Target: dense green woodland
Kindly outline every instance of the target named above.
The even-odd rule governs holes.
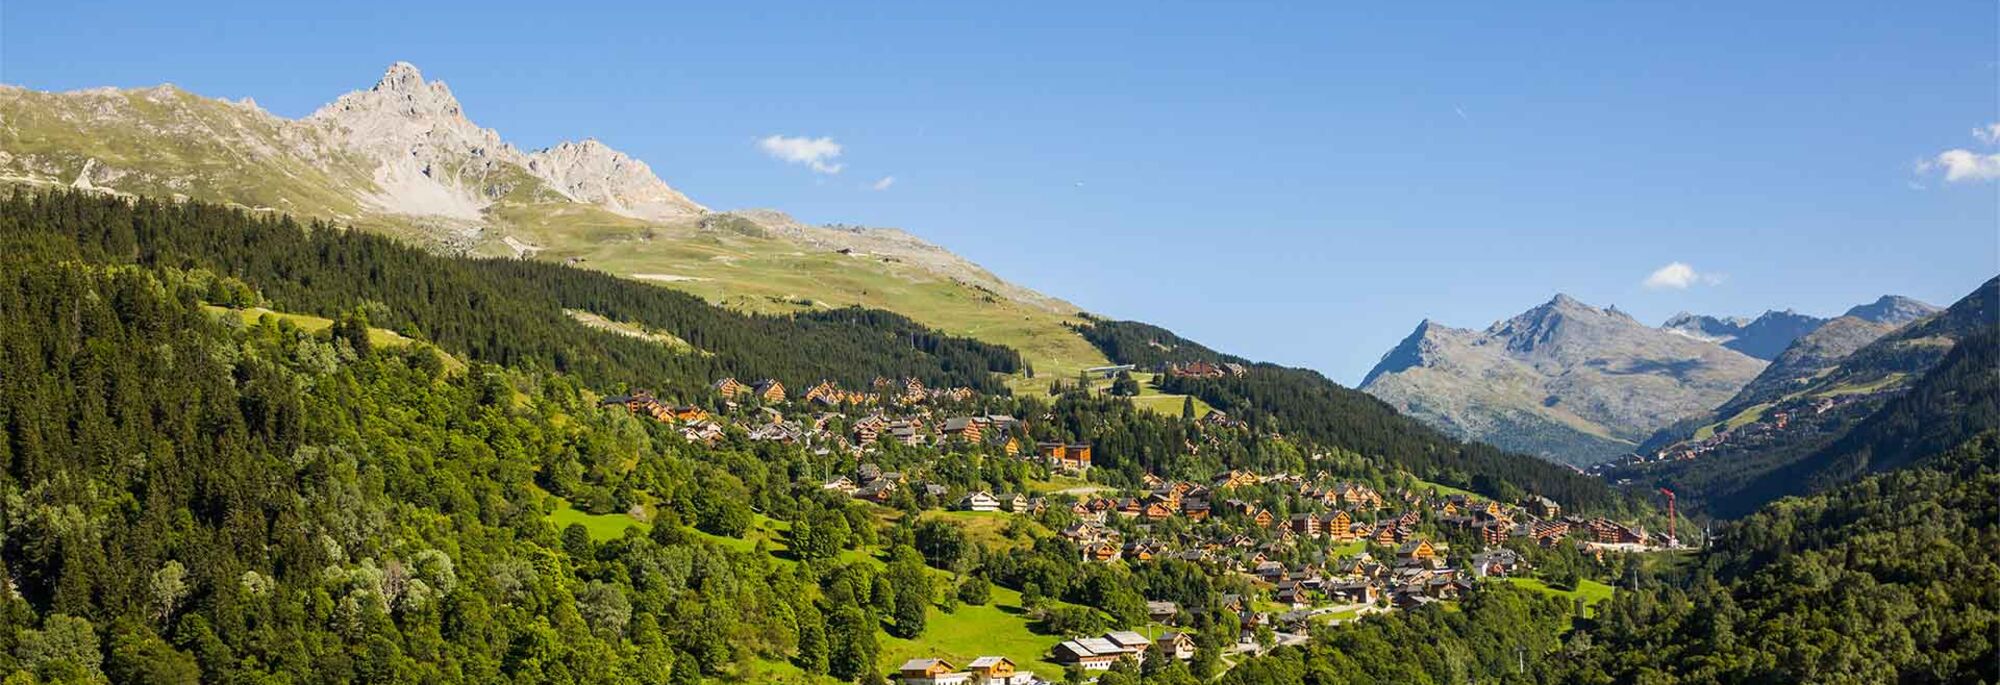
[[[1250,368],[1244,376],[1206,379],[1160,376],[1163,392],[1192,395],[1237,417],[1322,444],[1334,445],[1365,454],[1390,455],[1394,464],[1427,480],[1472,490],[1511,502],[1529,494],[1545,495],[1581,511],[1629,514],[1639,506],[1617,494],[1599,480],[1531,456],[1507,453],[1482,443],[1457,441],[1406,416],[1367,394],[1340,386],[1314,371],[1259,363],[1215,352],[1158,327],[1136,322],[1096,320],[1078,330],[1115,362],[1150,367],[1197,361],[1238,363]]]
[[[343,340],[311,336],[282,323],[236,331],[195,304],[211,284],[194,275],[64,265],[9,269],[0,278],[0,358],[10,371],[0,378],[0,496],[5,498],[3,564],[16,589],[0,613],[0,670],[58,682],[530,682],[658,682],[677,669],[691,676],[761,653],[788,653],[801,580],[762,557],[695,543],[678,526],[661,525],[661,535],[600,546],[559,534],[544,521],[536,473],[633,454],[669,513],[722,529],[749,518],[748,504],[769,473],[799,466],[736,454],[700,460],[656,454],[637,420],[597,410],[569,380],[479,365],[449,379],[429,349],[359,353]]]
[[[1017,352],[1000,346],[938,334],[892,313],[854,309],[815,312],[798,316],[754,316],[715,307],[689,294],[561,265],[509,259],[474,260],[443,257],[377,235],[200,203],[130,202],[83,193],[32,195],[19,191],[0,203],[0,240],[9,259],[42,263],[68,259],[205,270],[239,279],[269,300],[275,310],[330,316],[359,311],[373,324],[434,342],[451,353],[516,368],[540,368],[571,374],[598,388],[628,382],[671,395],[698,396],[712,380],[734,374],[746,382],[772,376],[798,389],[825,378],[862,388],[876,377],[914,376],[933,386],[965,386],[991,393],[1005,392],[994,372],[1012,373],[1022,366]],[[686,355],[645,340],[587,328],[569,319],[566,307],[673,333],[709,355]],[[212,304],[255,304],[224,300]]]

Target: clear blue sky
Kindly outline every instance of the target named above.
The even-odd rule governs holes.
[[[407,60],[452,86],[472,118],[527,149],[591,135],[647,161],[669,182],[712,208],[778,207],[810,221],[903,226],[1012,278],[1106,315],[1155,322],[1227,351],[1316,368],[1351,384],[1422,318],[1479,328],[1562,292],[1657,323],[1679,309],[1733,315],[1787,307],[1825,315],[1890,292],[1947,304],[2000,268],[2000,157],[1974,130],[2000,121],[2000,17],[1993,2],[1644,3],[1362,3],[1384,7],[1060,3],[764,4],[752,13],[709,3],[639,8],[577,2],[431,7],[429,2],[237,3],[5,2],[0,18],[0,81],[43,90],[175,83],[206,96],[252,97],[278,115],[301,116],[343,92],[368,87],[391,61]],[[844,148],[834,174],[771,158],[757,144],[768,135],[829,137]],[[1642,281],[1672,261],[1693,267],[1687,288],[1647,288]],[[1950,150],[1967,151],[1959,181],[1933,160]]]

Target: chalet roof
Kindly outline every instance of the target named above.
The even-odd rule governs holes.
[[[946,670],[950,670],[950,664],[940,659],[934,658],[913,658],[903,663],[899,668],[900,671],[921,671],[926,670],[935,665],[940,665],[944,666]]]
[[[1088,649],[1091,653],[1100,655],[1113,654],[1121,654],[1128,651],[1116,643],[1104,638],[1088,637],[1073,641]]]
[[[1119,645],[1128,647],[1133,646],[1147,645],[1151,642],[1142,635],[1133,631],[1114,631],[1106,634],[1105,638],[1109,641]]]
[[[977,658],[968,664],[968,668],[977,669],[983,669],[998,665],[1002,663],[1014,663],[1005,656],[982,656]]]

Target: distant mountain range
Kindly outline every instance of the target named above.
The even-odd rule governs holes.
[[[1829,319],[1802,314],[1789,310],[1768,312],[1754,318],[1700,315],[1683,312],[1668,319],[1662,326],[1664,330],[1715,343],[1758,359],[1773,360],[1796,340],[1825,324]],[[1843,316],[1880,324],[1898,326],[1938,311],[1934,306],[1906,297],[1886,295],[1872,303],[1851,308]]]
[[[1996,408],[1995,348],[2000,341],[2000,279],[1990,280],[1942,312],[1899,325],[1892,322],[1915,308],[1862,306],[1800,338],[1735,396],[1716,408],[1661,431],[1642,447],[1644,460],[1611,468],[1610,477],[1665,485],[1691,496],[1688,503],[1722,516],[1740,515],[1773,498],[1830,487],[1867,473],[1899,466],[2000,425],[2000,408]],[[1889,322],[1870,320],[1893,311]]]
[[[1653,444],[1661,431],[1694,432],[1690,423],[1729,403],[1760,379],[1776,379],[1815,372],[1827,359],[1840,357],[1902,324],[1936,311],[1935,307],[1903,297],[1887,296],[1832,320],[1786,311],[1771,311],[1754,318],[1678,314],[1654,329],[1615,309],[1593,308],[1563,294],[1546,303],[1481,331],[1456,329],[1425,321],[1365,376],[1361,389],[1452,434],[1578,466],[1606,462]]]

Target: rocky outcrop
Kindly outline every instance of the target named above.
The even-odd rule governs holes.
[[[660,180],[645,163],[609,147],[594,139],[587,139],[581,142],[566,142],[528,155],[527,168],[531,173],[571,200],[599,205],[616,213],[636,218],[663,221],[698,216],[708,210]]]

